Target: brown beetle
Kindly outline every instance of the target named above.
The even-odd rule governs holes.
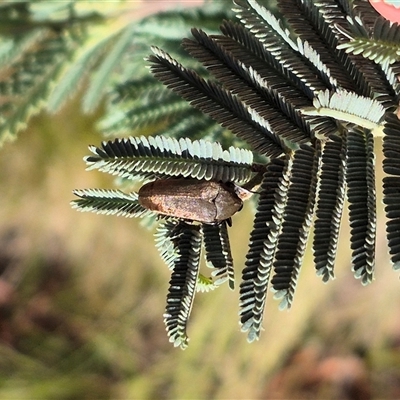
[[[157,213],[174,217],[210,224],[218,223],[229,218],[242,208],[243,202],[237,195],[234,184],[211,181],[199,180],[188,178],[173,178],[169,179],[161,179],[143,185],[138,192],[139,196],[138,200],[141,205],[146,208]]]

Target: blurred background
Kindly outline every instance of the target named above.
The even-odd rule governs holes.
[[[238,324],[238,288],[233,292],[224,285],[214,292],[197,294],[189,324],[189,347],[184,351],[174,348],[168,341],[162,318],[170,273],[161,260],[154,246],[153,231],[146,229],[136,220],[77,212],[69,207],[73,188],[113,187],[113,179],[96,171],[86,172],[82,157],[88,153],[87,144],[99,144],[101,139],[95,125],[104,112],[104,104],[89,114],[82,114],[80,103],[84,88],[56,114],[41,113],[30,120],[28,127],[20,133],[16,141],[5,143],[1,150],[0,165],[0,274],[0,399],[343,399],[400,399],[400,284],[397,273],[392,270],[387,254],[383,209],[381,201],[381,142],[377,141],[378,238],[375,282],[365,288],[352,276],[349,243],[349,227],[345,217],[342,224],[335,280],[325,285],[315,275],[310,251],[305,258],[293,306],[290,311],[278,312],[276,301],[269,295],[264,322],[264,330],[259,341],[249,345]],[[253,217],[251,207],[247,206],[244,211],[235,216],[230,233],[238,283],[244,262]],[[162,0],[137,5],[140,16],[166,6]],[[197,3],[186,1],[183,5],[191,6]]]

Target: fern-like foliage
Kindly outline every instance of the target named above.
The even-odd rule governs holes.
[[[90,147],[94,155],[85,158],[89,169],[96,169],[133,180],[164,180],[168,186],[168,179],[187,177],[189,183],[194,180],[247,185],[260,173],[262,166],[253,165],[252,151],[231,147],[226,151],[217,143],[202,140],[192,141],[187,138],[178,140],[159,136],[134,138],[103,142],[101,147]],[[164,319],[171,342],[183,348],[187,345],[186,327],[196,290],[207,291],[228,281],[230,288],[234,288],[233,263],[228,234],[229,219],[213,224],[203,222],[199,224],[189,220],[183,220],[173,215],[162,215],[163,222],[159,225],[156,237],[156,244],[163,260],[172,272],[166,311]],[[128,217],[148,217],[155,214],[140,203],[140,192],[125,193],[119,190],[87,189],[73,191],[80,198],[72,202],[72,207],[82,211],[87,211],[109,215],[118,215]],[[213,269],[210,279],[199,273],[200,265],[200,253],[202,240],[204,242],[205,258],[208,266]],[[217,198],[209,200],[215,203],[216,212],[225,215],[225,210],[218,210],[219,206],[225,207],[225,203],[221,201],[217,204]],[[204,201],[201,193],[193,193],[194,200],[198,195],[200,201]],[[239,197],[234,191],[230,194],[241,204]],[[192,208],[199,207],[195,201],[190,204]],[[179,179],[179,184],[186,181]],[[195,214],[194,208],[191,212]]]
[[[46,27],[37,27],[28,33],[9,41],[11,46],[15,46],[12,51],[3,52],[0,68],[0,96],[1,100],[0,115],[0,142],[14,137],[17,131],[23,127],[31,115],[38,112],[49,95],[53,83],[59,74],[65,60],[70,58],[74,50],[80,45],[82,33],[78,32],[60,32]]]
[[[400,120],[394,114],[388,114],[386,118],[386,122],[384,130],[385,135],[384,137],[383,150],[385,158],[383,165],[384,172],[388,175],[384,179],[383,184],[383,188],[385,211],[388,220],[386,228],[389,246],[389,251],[393,265],[396,270],[400,270],[400,242],[398,233],[400,226],[399,207],[400,203],[399,194],[399,175],[400,177],[399,158],[400,144],[399,140],[400,130]]]
[[[123,0],[109,3],[88,2],[84,3],[74,0],[59,2],[37,2],[32,0],[24,2],[5,2],[0,9],[0,144],[5,140],[14,138],[17,132],[26,125],[32,115],[43,109],[52,112],[58,111],[83,85],[87,85],[82,101],[83,112],[92,112],[106,96],[109,100],[109,111],[114,117],[103,122],[105,129],[132,133],[131,119],[134,114],[135,127],[152,126],[170,121],[175,109],[177,123],[185,109],[185,103],[175,96],[175,108],[170,104],[162,111],[153,114],[150,107],[144,107],[143,98],[139,89],[135,95],[125,96],[129,81],[134,85],[149,76],[142,59],[148,55],[149,42],[170,49],[178,49],[180,38],[188,34],[193,25],[200,23],[215,32],[219,23],[231,13],[223,2],[210,3],[204,8],[170,11],[148,16],[141,20],[133,19],[138,3]],[[170,102],[161,98],[168,95],[164,90],[159,99],[160,108]],[[160,93],[160,85],[154,80],[149,84],[154,91]],[[115,82],[121,78],[124,90],[114,89]],[[198,124],[202,119],[200,113],[193,113]]]
[[[6,139],[12,139],[18,130],[25,126],[30,116],[39,111],[45,106],[54,86],[59,78],[64,67],[70,63],[75,52],[81,47],[88,37],[84,28],[101,20],[101,15],[94,12],[84,13],[75,12],[74,1],[54,5],[33,2],[17,3],[13,2],[2,5],[0,35],[1,39],[0,52],[0,144]]]
[[[188,338],[186,332],[186,327],[193,303],[199,271],[199,264],[201,244],[201,239],[198,227],[179,222],[174,227],[169,236],[174,248],[176,254],[173,265],[169,291],[167,297],[167,304],[164,319],[168,335],[174,346],[179,346],[184,349],[187,345]]]
[[[218,285],[228,280],[230,288],[234,290],[234,278],[233,261],[230,246],[227,228],[227,222],[223,221],[220,225],[214,225],[202,224],[202,231],[204,238],[204,243],[206,251],[206,259],[209,267],[214,269],[212,276],[216,278],[215,284]]]
[[[188,338],[186,333],[188,320],[196,291],[207,291],[214,288],[229,279],[229,283],[232,289],[234,284],[233,267],[226,222],[219,225],[212,225],[202,224],[201,227],[181,221],[168,220],[158,226],[156,237],[161,256],[172,271],[169,292],[167,296],[167,304],[164,319],[168,335],[174,346],[179,346],[183,349],[187,347]],[[202,237],[204,238],[205,252],[206,259],[210,267],[214,269],[212,276],[216,278],[215,282],[199,273],[200,249]]]
[[[253,229],[250,236],[249,250],[246,256],[246,264],[242,274],[242,281],[240,285],[240,320],[242,327],[242,331],[249,331],[248,337],[251,342],[258,337],[258,332],[261,326],[267,293],[267,288],[270,280],[276,245],[278,239],[279,225],[274,212],[274,207],[279,213],[279,206],[283,211],[283,205],[280,190],[284,183],[283,178],[285,167],[285,160],[281,159],[273,159],[267,166],[260,188],[260,193],[258,203],[257,211],[255,215]]]
[[[349,204],[349,219],[351,230],[352,268],[355,276],[365,285],[373,280],[375,252],[376,220],[374,134],[383,133],[385,162],[384,197],[390,253],[395,269],[400,266],[399,219],[398,163],[399,121],[394,113],[400,101],[400,63],[387,52],[378,50],[376,44],[397,39],[398,27],[377,19],[377,14],[366,1],[329,0],[322,2],[307,0],[277,0],[281,17],[277,17],[254,0],[235,0],[234,10],[240,23],[228,20],[222,23],[219,33],[192,29],[192,37],[181,42],[186,54],[174,52],[166,46],[153,47],[153,54],[147,58],[153,75],[173,92],[163,93],[146,77],[139,86],[130,81],[117,86],[117,103],[126,105],[123,111],[108,119],[107,131],[123,132],[131,124],[148,128],[147,122],[157,125],[170,113],[173,122],[166,125],[165,135],[182,139],[121,139],[102,143],[102,147],[90,148],[95,155],[87,157],[88,166],[127,178],[150,180],[184,176],[192,179],[231,182],[251,189],[258,184],[257,206],[240,287],[240,322],[250,341],[258,339],[261,331],[268,286],[281,301],[280,308],[288,308],[292,304],[311,225],[315,216],[315,236],[312,244],[316,271],[325,283],[334,277],[334,266],[345,197]],[[171,283],[187,292],[170,290],[166,316],[167,331],[173,342],[184,347],[186,343],[186,325],[194,293],[194,277],[197,273],[198,235],[203,235],[207,260],[215,269],[215,277],[230,281],[233,275],[231,258],[226,233],[226,222],[220,226],[202,224],[200,231],[186,221],[179,221],[163,234],[169,239],[176,226],[183,240],[167,240],[163,257],[174,270]],[[198,140],[199,153],[182,143],[200,134],[224,144],[250,147],[256,159],[215,156],[213,147]],[[355,34],[375,41],[367,52],[352,48]],[[234,134],[236,139],[227,140],[227,130]],[[143,93],[143,102],[137,102],[137,93]],[[195,248],[190,256],[185,250],[191,245]],[[208,117],[199,122],[201,113]],[[280,23],[283,17],[288,27]],[[194,108],[189,109],[183,99]],[[193,58],[203,67],[194,64]]]
[[[339,231],[343,209],[346,190],[346,183],[345,179],[346,169],[346,150],[345,143],[342,137],[338,136],[332,136],[327,142],[323,144],[321,159],[321,165],[319,173],[319,194],[316,209],[316,217],[314,225],[314,237],[313,241],[314,259],[317,275],[322,277],[324,282],[334,278],[334,266],[338,242]]]
[[[381,129],[381,124],[383,120],[385,110],[381,103],[377,101],[367,97],[360,96],[354,93],[341,90],[333,92],[326,90],[316,94],[313,103],[313,107],[307,110],[303,109],[303,113],[307,115],[317,115],[330,116],[338,120],[349,122],[356,125],[362,126],[371,130],[377,130]]]
[[[223,150],[220,144],[202,140],[192,142],[188,138],[179,140],[158,136],[153,137],[133,137],[126,139],[104,142],[101,148],[91,146],[90,148],[94,156],[85,157],[89,169],[96,169],[126,178],[140,178],[146,180],[171,176],[178,176],[194,178],[200,180],[211,180],[225,182],[234,182],[240,184],[248,182],[253,174],[253,163],[252,151],[231,147],[227,150]]]
[[[363,56],[380,64],[392,64],[400,59],[400,27],[398,23],[392,23],[381,16],[376,15],[375,21],[373,25],[365,26],[356,18],[351,18],[349,27],[352,31],[341,31],[351,40],[347,42],[340,44],[338,48],[345,49],[347,53],[358,54],[362,54]]]
[[[144,132],[179,138],[186,137],[190,131],[190,139],[202,139],[217,140],[225,146],[232,145],[230,140],[225,141],[221,140],[222,129],[213,121],[204,117],[202,113],[192,108],[178,96],[164,89],[158,81],[149,77],[147,68],[142,59],[148,56],[149,44],[156,45],[185,60],[185,64],[194,68],[202,74],[206,73],[181,47],[181,39],[190,33],[192,27],[199,24],[212,33],[217,33],[220,22],[224,19],[232,16],[229,1],[208,1],[206,7],[199,8],[174,10],[158,14],[144,19],[135,25],[131,45],[124,56],[125,62],[121,63],[122,68],[118,72],[118,85],[110,89],[111,95],[108,102],[106,115],[99,123],[100,130],[107,136],[125,136]]]
[[[366,21],[366,9],[356,4],[345,11],[340,2],[330,1],[316,5],[310,1],[279,1],[278,5],[295,33],[284,29],[276,17],[253,0],[238,0],[235,10],[244,27],[227,21],[221,26],[222,35],[208,35],[201,31],[192,30],[194,39],[183,41],[184,48],[207,68],[213,79],[205,79],[192,69],[187,68],[160,49],[154,48],[154,55],[149,58],[153,74],[175,92],[248,143],[254,151],[271,158],[282,157],[283,167],[279,181],[274,185],[268,184],[265,200],[261,189],[259,207],[269,203],[264,216],[257,213],[241,290],[241,319],[244,331],[249,331],[249,341],[259,336],[268,280],[273,270],[271,282],[277,298],[282,298],[281,308],[290,307],[292,300],[312,218],[315,212],[317,216],[316,229],[323,237],[323,241],[316,236],[314,250],[318,273],[326,280],[333,277],[333,266],[346,185],[350,209],[354,274],[365,284],[373,279],[373,270],[376,216],[375,207],[373,140],[371,130],[381,129],[385,114],[393,111],[398,103],[400,91],[392,73],[398,67],[381,66],[359,55],[346,53],[338,44],[350,41],[346,32],[352,21],[346,19],[349,14],[357,16],[359,21]],[[326,188],[329,198],[328,204],[324,200]],[[368,130],[360,130],[356,126],[364,126]],[[333,164],[337,167],[332,175]]]
[[[80,211],[85,212],[89,211],[107,215],[114,215],[128,217],[138,217],[149,216],[151,213],[139,204],[137,193],[133,192],[128,194],[118,190],[92,189],[85,190],[74,190],[74,194],[80,198],[80,199],[72,203],[72,206]]]

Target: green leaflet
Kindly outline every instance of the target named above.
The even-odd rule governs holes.
[[[89,147],[94,155],[85,157],[89,170],[94,169],[131,179],[148,179],[169,176],[179,176],[226,182],[244,183],[250,180],[253,174],[252,167],[252,151],[231,147],[227,150],[223,150],[219,144],[201,140],[191,142],[188,138],[178,140],[161,136],[123,139],[118,139],[114,141],[103,142],[102,147]]]
[[[118,33],[113,35],[104,35],[104,30],[92,29],[86,41],[78,49],[71,63],[64,65],[62,73],[59,80],[50,95],[47,106],[48,111],[53,112],[57,112],[71,96],[75,94],[94,67],[115,42],[118,38]],[[85,99],[88,94],[93,92],[93,85],[91,85],[89,90],[86,94]],[[100,102],[101,96],[101,91],[96,97]],[[96,107],[91,104],[92,108]]]
[[[234,287],[234,278],[233,261],[229,241],[227,226],[227,222],[224,220],[221,224],[213,225],[202,224],[202,232],[204,239],[204,243],[207,263],[209,267],[214,269],[212,275],[215,279],[215,285],[218,286],[228,280],[229,286],[233,291]]]
[[[143,59],[148,52],[149,41],[174,49],[179,47],[178,38],[186,34],[195,21],[202,21],[215,31],[220,21],[227,16],[228,9],[222,4],[211,4],[205,9],[171,11],[158,14],[133,23],[124,19],[124,12],[135,6],[123,1],[101,6],[95,2],[84,3],[73,1],[59,3],[43,2],[9,3],[1,5],[0,26],[0,104],[0,144],[7,138],[13,138],[19,130],[25,127],[31,116],[44,108],[55,113],[81,88],[86,77],[91,78],[83,99],[83,110],[89,112],[93,111],[104,97],[112,98],[116,80],[129,76],[142,77],[147,73]],[[175,34],[169,37],[155,30],[156,26],[175,26]],[[164,113],[163,123],[170,118],[170,110]],[[114,108],[110,106],[110,114],[115,114]]]
[[[10,77],[7,73],[6,78],[0,79],[0,96],[3,100],[0,109],[0,144],[4,139],[14,137],[19,130],[26,126],[28,119],[42,108],[50,93],[54,83],[58,77],[63,65],[79,45],[80,41],[80,35],[74,36],[67,32],[58,34],[49,29],[42,29],[33,33],[32,40],[25,40],[18,54],[9,55],[9,63],[3,64],[3,70],[13,71]]]
[[[85,190],[74,190],[73,193],[80,198],[71,202],[72,207],[80,211],[85,212],[89,211],[101,214],[122,216],[131,218],[134,217],[138,217],[149,216],[151,213],[140,205],[138,201],[138,195],[134,192],[127,194],[118,190],[94,189],[87,189]]]
[[[106,92],[108,87],[107,83],[110,78],[112,73],[116,67],[120,64],[122,56],[131,44],[132,39],[135,32],[135,24],[130,24],[123,29],[117,34],[108,49],[108,51],[97,70],[93,74],[90,81],[89,87],[83,99],[83,110],[87,113],[92,112],[98,105]]]
[[[359,21],[355,19],[350,19],[351,23],[352,32],[344,32],[349,41],[342,43],[337,47],[340,49],[344,49],[347,53],[351,53],[355,55],[360,54],[364,57],[379,64],[392,64],[400,59],[400,26],[397,24],[392,24],[387,20],[381,16],[375,18],[374,25],[368,29],[360,26]]]
[[[354,93],[342,90],[338,90],[333,92],[328,90],[317,93],[313,103],[314,108],[302,109],[303,115],[332,117],[338,120],[349,122],[369,129],[378,131],[382,129],[382,123],[385,111],[384,107],[380,102],[367,97],[360,96]]]
[[[346,187],[345,175],[346,171],[346,152],[345,141],[340,137],[335,136],[325,143],[322,149],[320,172],[318,186],[316,210],[315,214],[313,246],[314,261],[316,269],[317,275],[322,277],[324,282],[334,278],[334,267],[337,251],[340,224],[342,217]]]

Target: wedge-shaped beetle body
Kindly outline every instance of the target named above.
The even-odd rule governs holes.
[[[161,179],[146,184],[141,187],[139,191],[139,203],[144,207],[157,213],[178,218],[210,224],[218,223],[229,218],[242,208],[242,201],[235,192],[233,184],[225,184],[220,182],[181,178],[173,178],[171,179]]]

